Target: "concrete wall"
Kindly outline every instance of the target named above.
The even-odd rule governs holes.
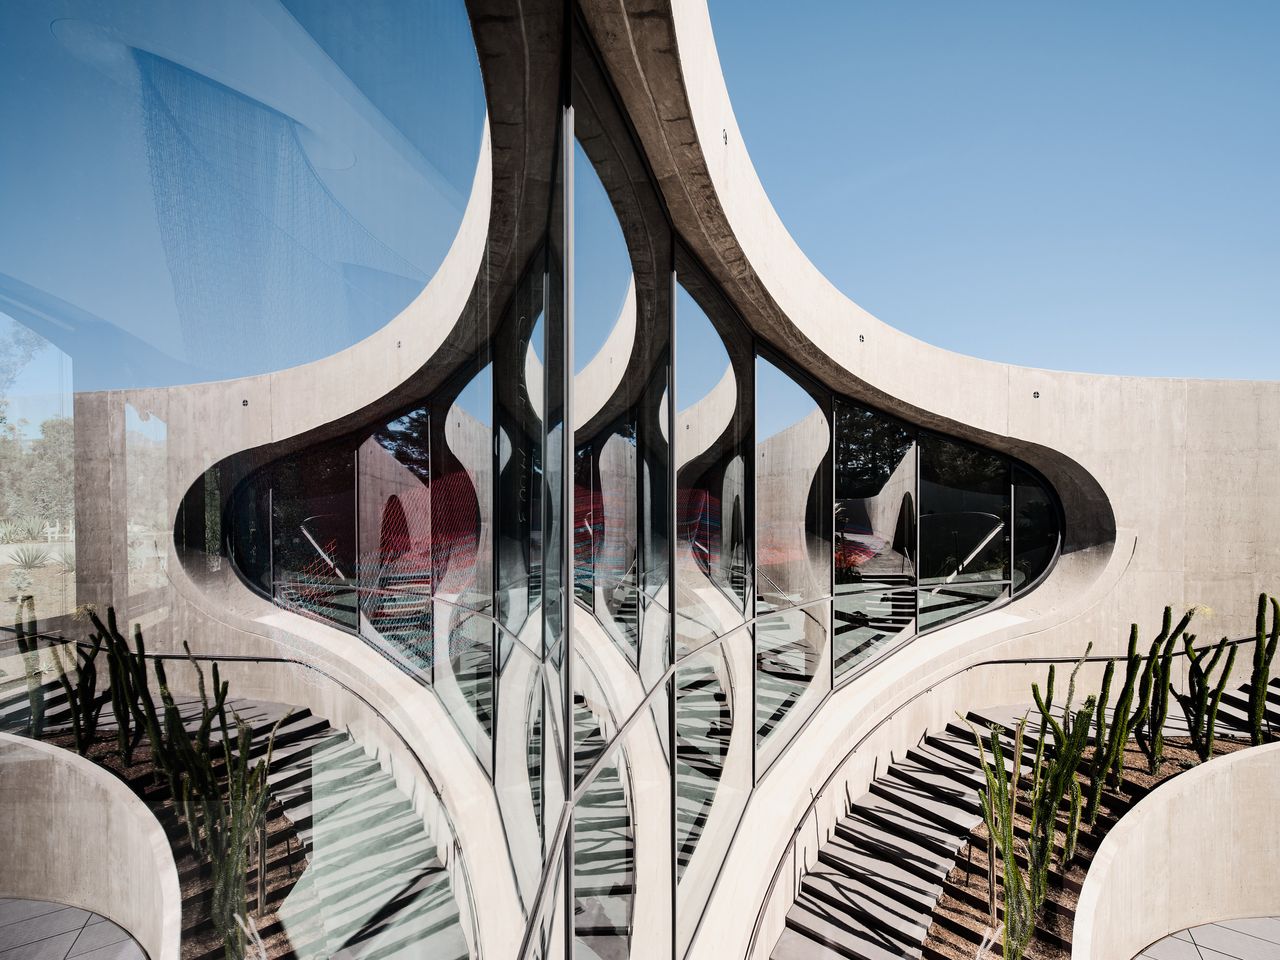
[[[182,906],[176,867],[167,837],[150,809],[117,777],[72,752],[43,743],[0,733],[0,817],[5,837],[4,855],[0,859],[0,896],[55,901],[95,912],[112,920],[135,937],[152,960],[179,960]]]
[[[1072,935],[1072,960],[1125,960],[1166,935],[1202,923],[1275,914],[1280,896],[1280,820],[1274,800],[1280,795],[1280,743],[1215,758],[1160,786],[1134,806],[1106,836],[1092,862],[1080,893]]]

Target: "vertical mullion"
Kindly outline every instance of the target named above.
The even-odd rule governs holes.
[[[575,919],[576,883],[573,845],[576,818],[572,803],[575,776],[574,771],[573,687],[572,680],[574,646],[572,624],[574,613],[572,552],[573,548],[574,438],[573,419],[574,242],[574,113],[568,80],[572,50],[572,11],[566,3],[564,57],[566,72],[561,151],[563,255],[562,269],[563,305],[560,344],[563,358],[561,366],[562,426],[560,479],[561,517],[559,566],[561,571],[559,589],[561,613],[563,672],[562,692],[565,798],[569,806],[564,855],[566,956],[571,960],[575,953]]]
[[[668,712],[670,783],[670,835],[669,840],[671,875],[671,956],[676,958],[678,946],[678,866],[677,829],[678,774],[677,753],[678,749],[676,703],[679,676],[676,638],[678,593],[676,579],[678,575],[677,558],[677,519],[678,489],[676,444],[677,376],[677,325],[678,279],[674,259],[675,250],[673,237],[670,271],[669,329],[667,428],[669,440],[667,453],[668,511],[668,619],[667,662],[674,667],[668,689]]]

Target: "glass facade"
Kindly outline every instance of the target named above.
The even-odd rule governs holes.
[[[305,751],[312,773],[284,781],[312,811],[302,892],[277,914],[286,932],[270,956],[325,938],[312,953],[328,957],[365,938],[390,952],[438,936],[442,956],[476,956],[490,898],[469,886],[474,854],[430,773],[402,769],[415,750],[467,766],[468,803],[490,810],[524,930],[521,957],[640,958],[684,955],[751,793],[830,693],[915,637],[1027,592],[1051,569],[1061,542],[1061,507],[1046,480],[1008,456],[903,421],[831,390],[755,335],[680,239],[595,49],[569,6],[528,34],[530,71],[517,78],[493,32],[474,38],[464,3],[232,3],[205,8],[64,1],[0,11],[6,129],[33,131],[0,147],[15,209],[0,227],[0,574],[54,645],[84,637],[77,607],[114,608],[163,656],[253,663],[251,670],[328,670],[382,691],[432,738],[388,753],[399,732],[361,746],[362,721],[337,716]],[[347,876],[347,825],[366,801],[359,785],[385,780],[399,793],[367,801],[414,855]],[[316,932],[311,902],[355,887],[369,891],[346,929]],[[363,398],[332,418],[294,409],[347,393]],[[315,395],[273,395],[301,363]],[[387,701],[346,690],[377,714]],[[31,230],[35,218],[77,230]]]

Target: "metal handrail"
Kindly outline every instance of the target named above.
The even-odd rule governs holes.
[[[750,960],[756,949],[765,913],[774,894],[788,856],[794,861],[797,840],[810,817],[847,760],[873,735],[905,708],[920,698],[932,692],[935,687],[971,670],[983,667],[1019,664],[1074,664],[1082,662],[1104,663],[1117,658],[1113,656],[1092,655],[1083,657],[1056,656],[1046,657],[1001,658],[981,661],[956,670],[913,695],[878,720],[841,758],[816,792],[811,792],[811,800],[794,827],[774,870],[755,920],[744,960]],[[1254,636],[1227,641],[1231,647],[1254,641]],[[1187,657],[1186,650],[1173,651],[1174,657]],[[742,819],[734,830],[735,837]],[[720,876],[718,872],[716,879],[717,885]]]
[[[174,661],[275,663],[299,666],[316,673],[335,684],[369,709],[395,736],[413,760],[438,803],[440,811],[449,827],[453,849],[459,865],[468,900],[468,916],[477,960],[482,956],[476,912],[476,901],[468,870],[462,855],[456,827],[435,781],[415,751],[397,727],[386,718],[374,704],[339,678],[308,662],[286,657],[234,654],[225,655],[177,653],[148,653],[144,656],[151,660]],[[87,641],[46,633],[35,633],[34,639],[73,645],[91,649],[92,645]],[[16,633],[15,627],[0,627],[0,633]]]

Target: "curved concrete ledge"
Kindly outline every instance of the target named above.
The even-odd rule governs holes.
[[[126,785],[109,772],[70,751],[28,739],[0,733],[0,821],[4,826],[6,845],[0,868],[0,895],[60,902],[106,916],[135,937],[152,960],[179,960],[182,907],[177,871],[168,839],[152,812]]]
[[[1072,960],[1126,960],[1169,933],[1204,923],[1273,914],[1280,899],[1280,831],[1274,799],[1280,795],[1280,744],[1272,744],[1216,758],[1165,782],[1134,806],[1105,837],[1088,871],[1079,898],[1073,929]]]

